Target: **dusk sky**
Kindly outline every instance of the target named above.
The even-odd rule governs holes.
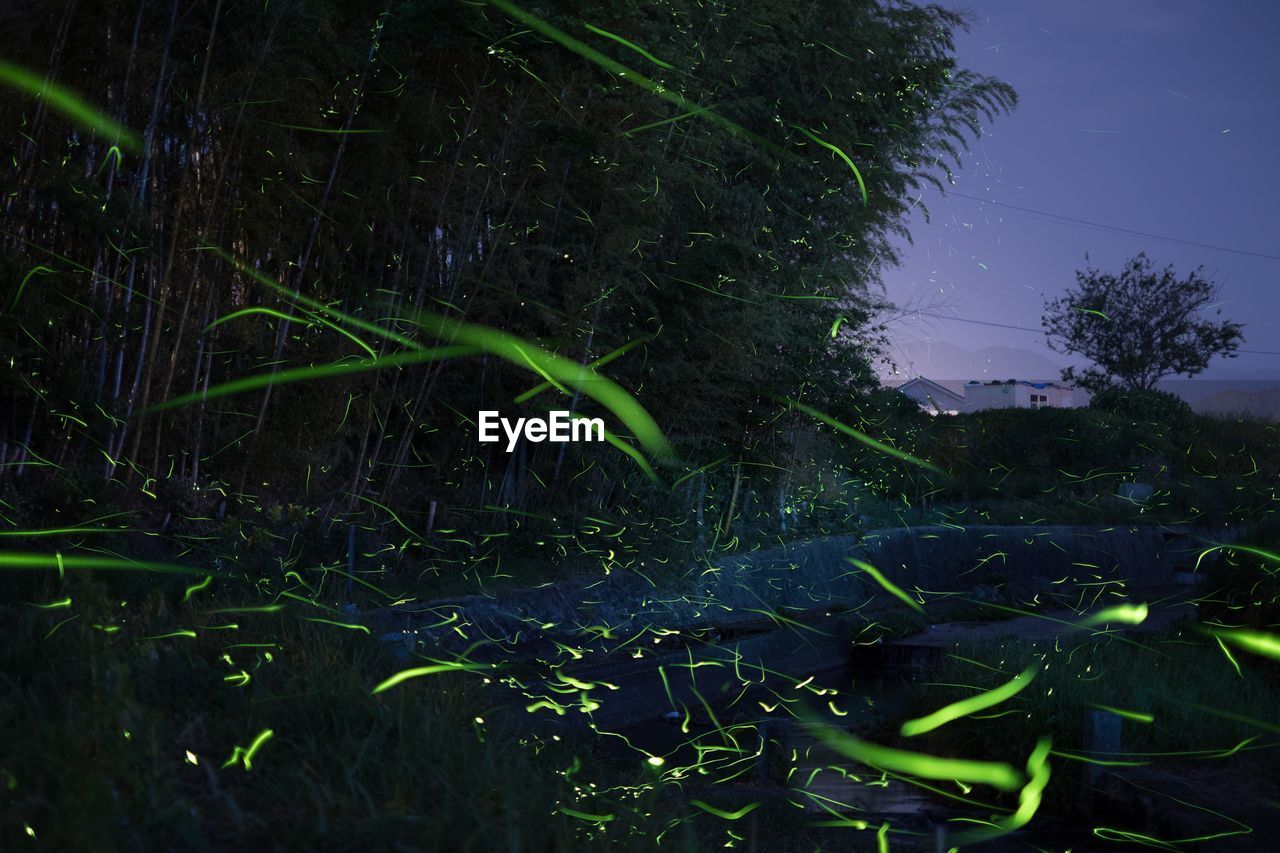
[[[1020,106],[987,127],[945,200],[934,189],[924,192],[932,223],[917,215],[910,225],[915,244],[904,249],[902,266],[884,274],[889,297],[896,302],[929,305],[929,316],[893,324],[894,348],[901,353],[927,342],[945,342],[973,351],[990,345],[1024,348],[1068,364],[1068,357],[1047,350],[1043,334],[966,321],[1039,329],[1045,296],[1057,296],[1074,283],[1074,271],[1087,265],[1112,272],[1143,250],[1161,267],[1172,263],[1181,274],[1199,266],[1223,287],[1222,316],[1245,323],[1245,342],[1237,359],[1216,359],[1209,375],[1280,379],[1280,96],[1280,53],[1273,42],[1280,29],[1280,5],[1270,0],[1071,0],[974,0],[951,7],[972,9],[975,24],[956,44],[961,65],[1009,81],[1020,94]],[[1139,231],[1172,241],[1113,230]]]

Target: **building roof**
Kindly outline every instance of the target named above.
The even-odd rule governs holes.
[[[962,407],[964,402],[964,396],[936,382],[923,377],[917,377],[897,387],[898,391],[911,398],[923,401],[928,399],[938,410],[958,409]]]

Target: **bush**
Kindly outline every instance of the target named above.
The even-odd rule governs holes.
[[[1172,426],[1184,426],[1189,424],[1192,418],[1192,410],[1189,404],[1175,395],[1164,391],[1127,389],[1112,385],[1095,395],[1089,405],[1093,408],[1145,421],[1153,421]]]

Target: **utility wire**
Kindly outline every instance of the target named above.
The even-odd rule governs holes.
[[[1280,256],[1188,240],[1105,224],[982,198],[955,191],[947,191],[944,196],[953,196],[995,206],[1038,215],[1076,224],[1137,236],[1166,241],[1174,243],[1275,261],[1280,261]]]
[[[1016,330],[1043,334],[1044,330],[1039,328],[1026,327],[1008,324],[964,318],[924,311],[913,311],[909,315],[924,316],[939,319]],[[1280,356],[1280,351],[1269,351],[1246,349],[1237,349],[1239,353]]]

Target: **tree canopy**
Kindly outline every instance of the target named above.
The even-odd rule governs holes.
[[[1114,384],[1131,390],[1151,390],[1162,377],[1173,375],[1193,376],[1203,371],[1214,356],[1233,354],[1240,344],[1243,325],[1227,320],[1208,319],[1201,315],[1219,302],[1220,288],[1204,276],[1202,267],[1180,278],[1171,266],[1159,271],[1143,252],[1127,262],[1118,276],[1091,268],[1077,272],[1077,286],[1061,298],[1048,301],[1042,320],[1051,349],[1085,357],[1095,365],[1080,371],[1072,367],[1065,369],[1062,377],[1096,393]]]

